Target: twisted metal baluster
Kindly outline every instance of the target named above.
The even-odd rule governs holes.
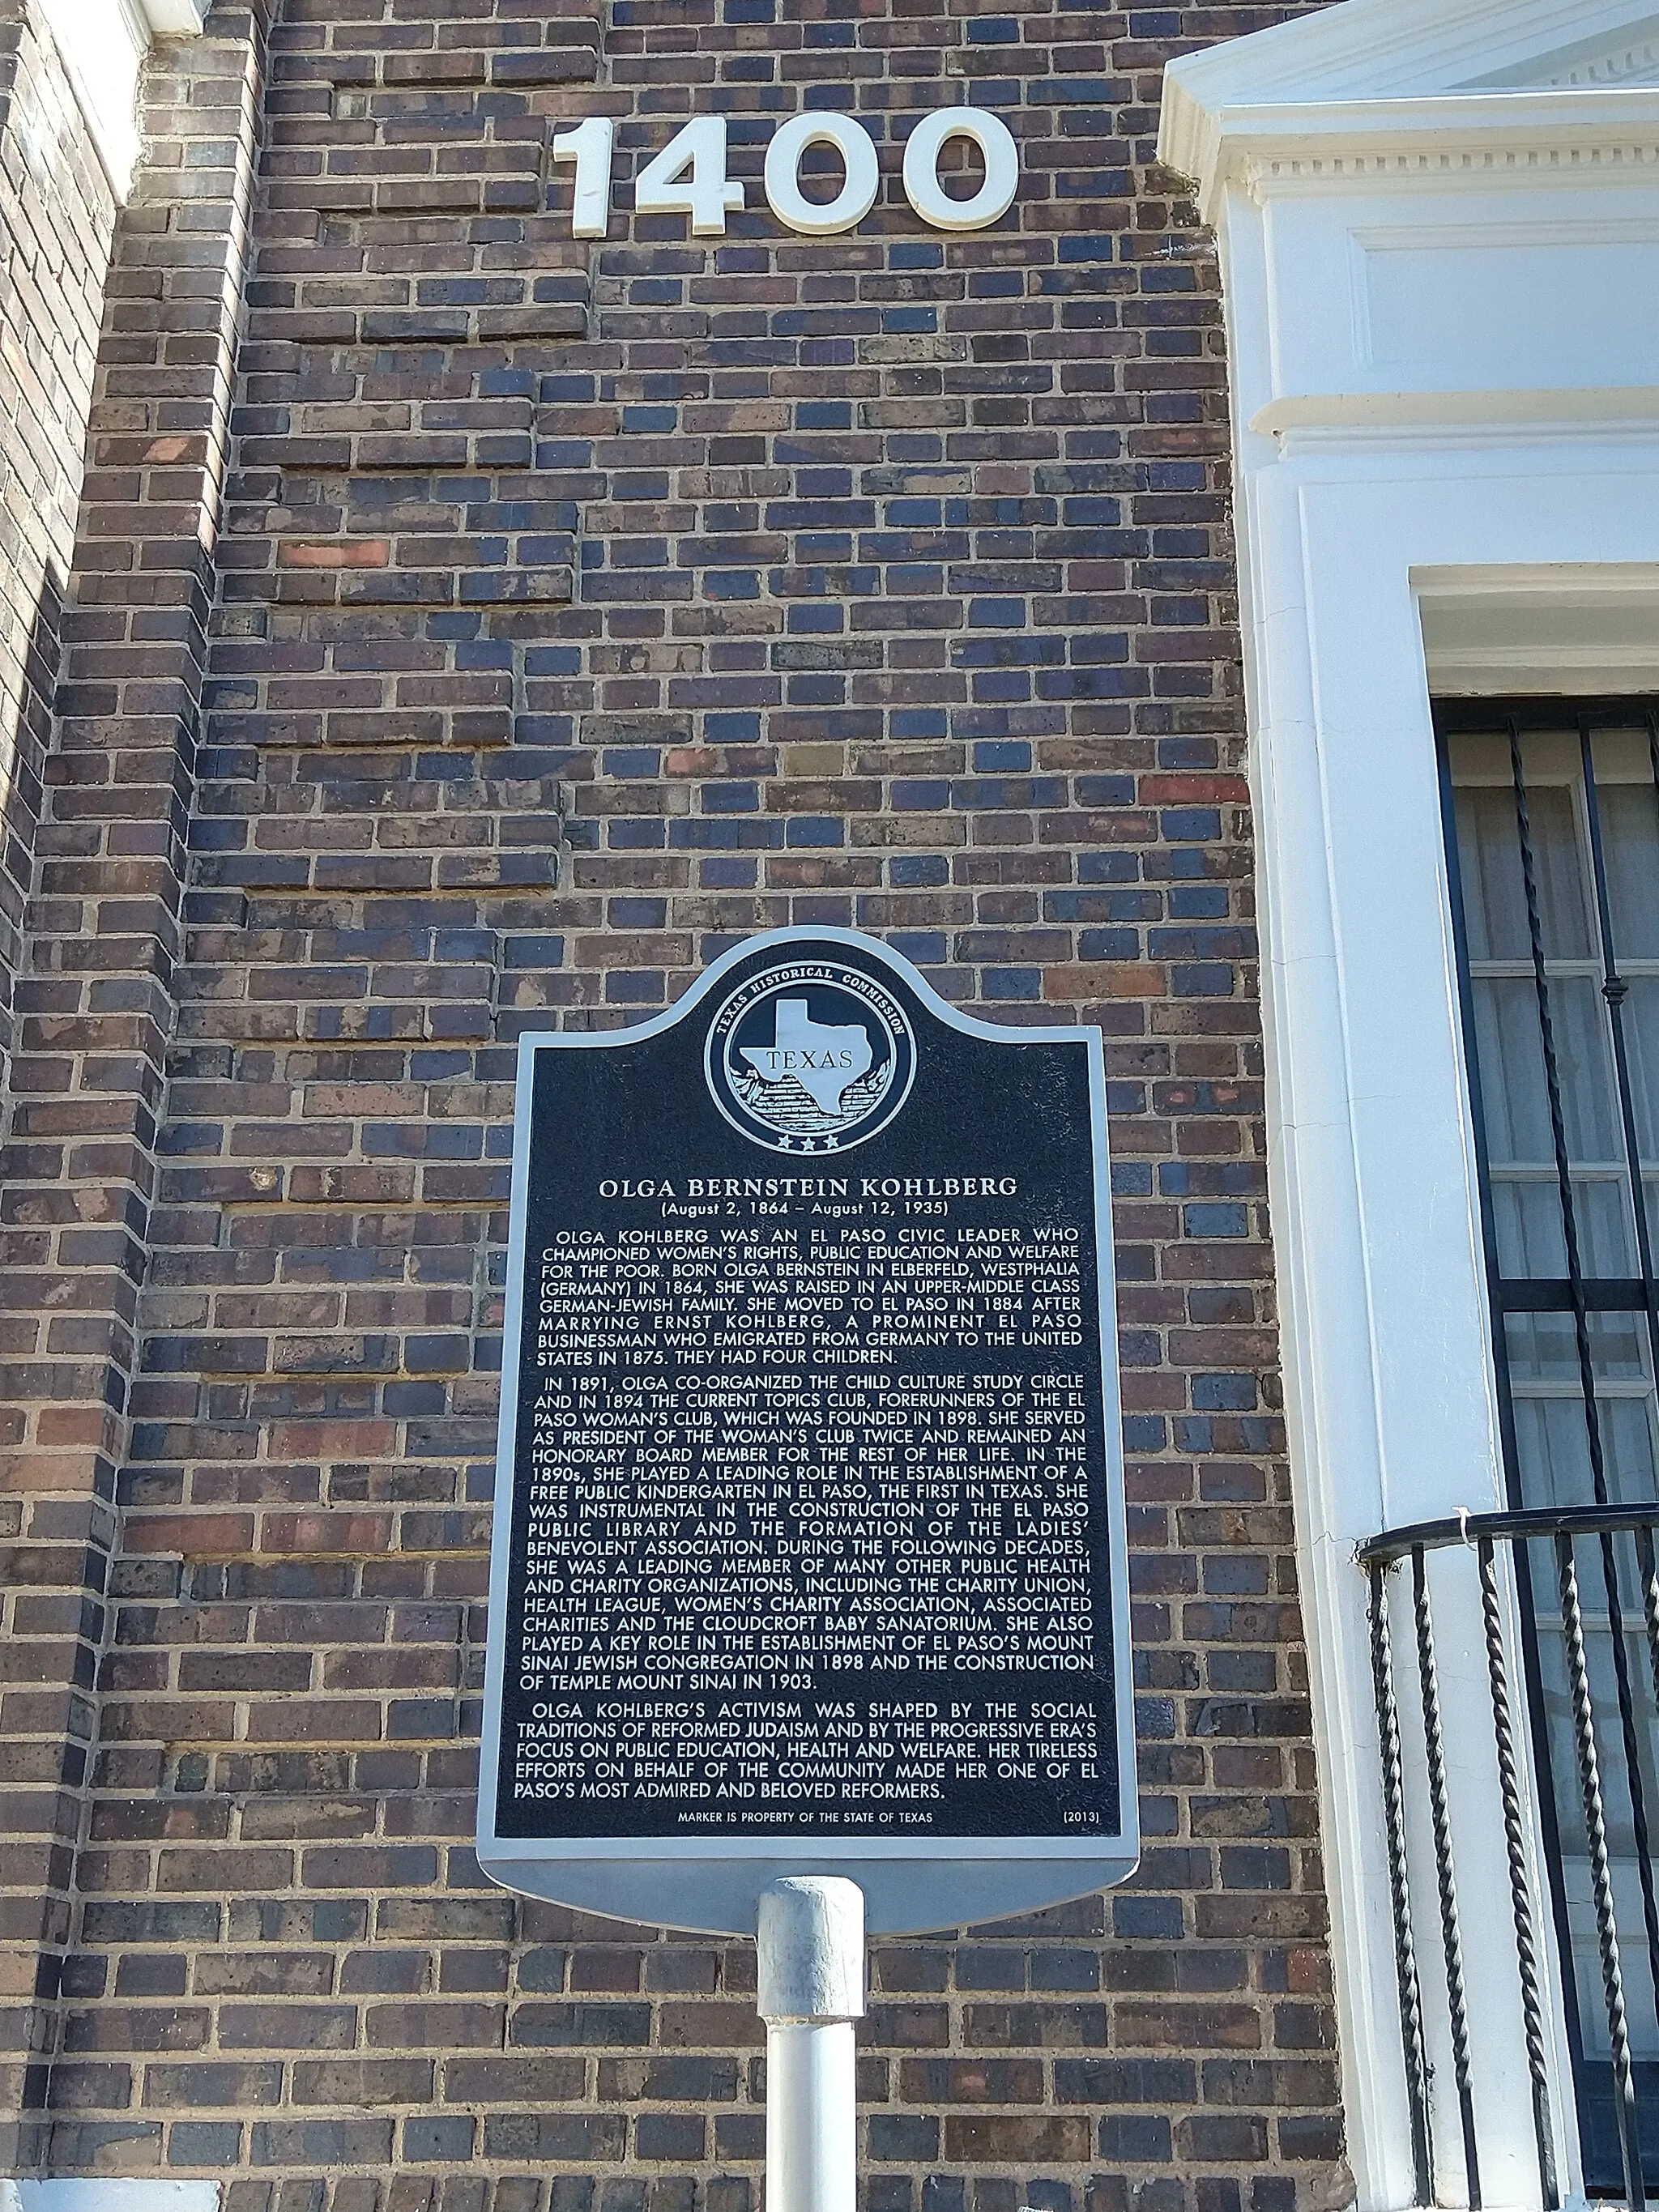
[[[1596,1929],[1608,2024],[1613,2079],[1615,2114],[1628,2202],[1632,2208],[1643,2206],[1644,2198],[1627,2019],[1617,1934],[1582,1612],[1571,1536],[1562,1533],[1556,1537],[1559,1589],[1585,1830],[1590,1861]]]
[[[1548,2108],[1548,2082],[1516,1765],[1508,1692],[1501,1612],[1492,1541],[1483,1536],[1477,1546],[1486,1650],[1522,2009],[1522,2018],[1541,2190],[1547,2212],[1557,2212],[1559,2198]]]
[[[1425,2207],[1432,2203],[1432,2159],[1420,1996],[1411,1914],[1403,1810],[1403,1770],[1393,1672],[1384,1564],[1375,1560],[1369,1567],[1371,1668],[1378,1724],[1395,1954],[1414,2174],[1414,2204]]]
[[[1419,1544],[1412,1552],[1413,1592],[1431,1820],[1446,1984],[1470,2212],[1479,2212],[1481,2201],[1460,1930],[1446,1791],[1443,1735],[1425,1551]]]
[[[1654,1536],[1651,1526],[1643,1526],[1635,1532],[1642,1597],[1656,1705],[1659,1709],[1659,1565],[1656,1565]]]

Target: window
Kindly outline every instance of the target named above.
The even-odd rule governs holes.
[[[1515,1508],[1650,1503],[1659,1497],[1659,1285],[1654,1272],[1659,1228],[1659,702],[1540,700],[1442,702],[1436,709],[1508,1490]],[[1659,2179],[1659,1922],[1651,1845],[1659,1828],[1655,1703],[1659,1698],[1659,1627],[1648,1592],[1651,1556],[1625,1535],[1604,1539],[1589,1655],[1607,1811],[1612,1882],[1644,2170]],[[1621,2191],[1608,2015],[1574,1752],[1571,1703],[1548,1546],[1534,1545],[1518,1573],[1537,1763],[1545,1775],[1545,1842],[1563,1960],[1585,2176],[1593,2191]]]

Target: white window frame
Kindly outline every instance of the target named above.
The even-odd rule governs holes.
[[[1349,2150],[1362,2212],[1390,2212],[1414,2199],[1364,1601],[1354,1545],[1378,1530],[1505,1500],[1430,689],[1552,691],[1659,689],[1659,63],[1628,0],[1343,0],[1343,5],[1178,62],[1167,72],[1161,158],[1197,180],[1222,253],[1263,959],[1269,1163],[1291,1451],[1307,1620]],[[1436,1571],[1452,1602],[1436,1610],[1485,2199],[1489,2208],[1540,2203],[1473,1561],[1449,1558]],[[1427,1852],[1418,1851],[1416,1898],[1441,2203],[1460,2200],[1462,2166]],[[1552,2066],[1556,2154],[1570,2200],[1581,2186],[1568,2057],[1559,2027]],[[1560,1981],[1543,1869],[1533,1868],[1533,1905],[1558,2024]]]
[[[153,40],[199,35],[204,27],[210,0],[38,0],[116,200],[125,204],[143,150],[137,114],[138,82]]]

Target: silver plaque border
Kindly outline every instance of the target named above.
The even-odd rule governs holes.
[[[1121,1402],[1103,1038],[1093,1026],[996,1025],[963,1013],[944,1000],[906,957],[863,932],[799,926],[747,937],[705,970],[680,1000],[647,1021],[611,1030],[527,1032],[520,1038],[477,1834],[477,1855],[484,1875],[513,1891],[636,1923],[718,1934],[752,1933],[759,1891],[779,1876],[810,1873],[843,1875],[865,1889],[871,1933],[913,1933],[1033,1911],[1121,1881],[1136,1868],[1139,1850]],[[1075,1043],[1087,1053],[1091,1103],[1121,1827],[1117,1833],[1049,1837],[708,1837],[526,1838],[496,1834],[495,1814],[524,1292],[531,1104],[538,1053],[622,1048],[673,1028],[693,1013],[738,963],[780,949],[836,944],[886,967],[939,1018],[963,1033],[1008,1048]],[[827,1170],[838,1155],[812,1155]]]

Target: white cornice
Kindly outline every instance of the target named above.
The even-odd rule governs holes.
[[[1341,5],[1178,59],[1166,70],[1158,155],[1168,166],[1198,180],[1202,209],[1212,218],[1222,186],[1244,161],[1258,174],[1264,163],[1305,155],[1454,161],[1606,159],[1627,148],[1634,159],[1659,146],[1659,88],[1632,81],[1659,26],[1632,0],[1461,0],[1434,9],[1418,0],[1341,0]]]
[[[1650,0],[1340,0],[1340,4],[1180,58],[1165,72],[1206,104],[1404,96],[1494,82],[1492,72],[1525,70],[1544,58],[1652,33],[1656,25]]]
[[[1544,57],[1484,71],[1468,88],[1610,88],[1623,84],[1659,84],[1659,15],[1589,38]]]

